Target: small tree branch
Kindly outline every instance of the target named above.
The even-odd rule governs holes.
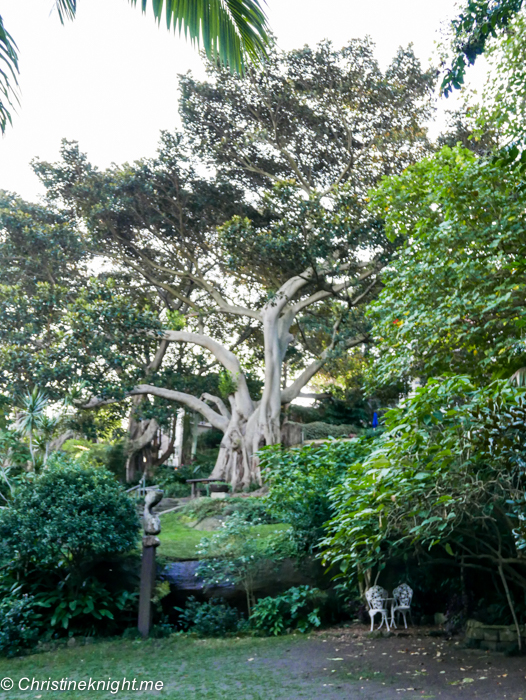
[[[299,396],[302,389],[319,370],[327,360],[330,353],[337,342],[333,339],[330,345],[323,351],[322,355],[308,366],[291,385],[281,392],[281,404],[289,403]],[[348,340],[344,344],[349,348],[361,344],[367,339],[367,336],[363,335]]]

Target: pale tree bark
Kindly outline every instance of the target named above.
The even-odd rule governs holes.
[[[157,461],[156,446],[152,444],[159,430],[159,426],[155,420],[137,420],[141,405],[144,400],[144,396],[137,396],[132,399],[132,404],[128,419],[128,433],[125,446],[126,456],[126,482],[134,482],[137,477],[150,470],[153,464]],[[169,345],[168,340],[161,340],[154,358],[146,368],[145,377],[151,376],[161,365]]]
[[[260,401],[254,401],[249,393],[246,377],[237,356],[229,349],[210,337],[203,334],[184,331],[164,331],[162,340],[200,346],[209,351],[229,373],[236,388],[228,398],[229,407],[220,397],[205,393],[199,398],[186,393],[146,384],[136,386],[131,393],[134,397],[150,394],[174,401],[200,414],[213,426],[223,432],[218,458],[210,477],[230,482],[234,489],[247,488],[253,484],[262,484],[257,452],[262,446],[281,444],[280,416],[283,405],[288,404],[300,395],[302,390],[323,366],[338,343],[343,342],[350,348],[366,341],[365,334],[342,342],[339,334],[340,318],[334,324],[331,342],[318,358],[312,361],[289,387],[282,387],[282,368],[288,346],[294,338],[290,330],[297,315],[307,307],[325,299],[346,287],[341,283],[328,290],[294,302],[295,297],[312,281],[315,272],[309,270],[288,280],[262,309],[256,311],[224,303],[216,290],[208,289],[218,305],[218,311],[258,320],[263,330],[265,366],[263,391]],[[361,275],[360,280],[374,275],[374,267]],[[376,277],[371,283],[370,288],[376,283]]]

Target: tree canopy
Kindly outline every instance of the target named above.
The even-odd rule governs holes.
[[[486,51],[490,39],[499,36],[500,32],[508,27],[510,23],[520,11],[523,5],[523,0],[467,0],[461,10],[460,14],[451,22],[451,64],[446,70],[441,86],[441,90],[446,97],[455,89],[459,89],[463,84],[467,67],[474,64],[477,58]]]

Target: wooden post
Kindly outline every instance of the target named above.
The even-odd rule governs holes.
[[[156,568],[156,549],[160,542],[157,536],[161,531],[161,527],[159,515],[152,512],[152,508],[160,502],[163,496],[163,491],[150,491],[146,492],[143,520],[143,527],[144,531],[143,542],[141,575],[139,609],[138,620],[138,629],[143,638],[148,637],[151,629],[152,621],[152,613],[151,600],[155,584]]]
[[[156,569],[156,548],[160,543],[159,539],[154,536],[144,536],[143,541],[140,592],[138,623],[138,629],[141,635],[145,638],[149,636],[152,624],[152,612],[151,601],[155,585]]]

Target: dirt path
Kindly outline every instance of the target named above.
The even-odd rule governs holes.
[[[290,662],[297,663],[296,670],[307,682],[318,676],[321,680],[319,697],[325,700],[369,698],[377,700],[393,700],[397,698],[440,698],[444,700],[467,698],[526,700],[526,657],[510,658],[477,650],[466,650],[456,638],[449,640],[424,636],[418,628],[408,635],[404,633],[393,637],[370,639],[362,625],[348,628],[335,629],[314,635],[307,643],[291,651]]]

